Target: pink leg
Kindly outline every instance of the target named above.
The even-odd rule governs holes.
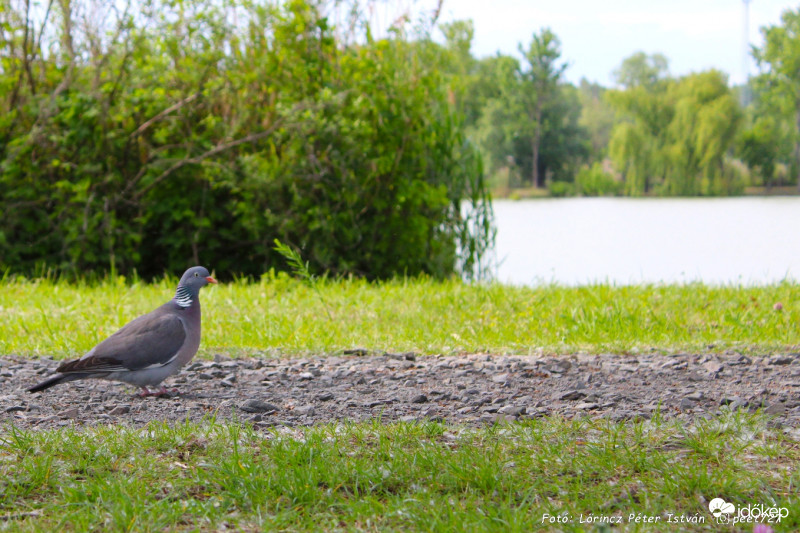
[[[146,387],[142,385],[142,391],[137,395],[140,397],[146,397],[153,396],[158,397],[165,396],[169,395],[170,391],[169,392],[163,384],[159,389],[155,391],[151,391]],[[178,393],[177,389],[173,389],[172,393]]]
[[[165,396],[169,395],[169,392],[164,385],[161,385],[159,389],[156,393],[159,396]]]

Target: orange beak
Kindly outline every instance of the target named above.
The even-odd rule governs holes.
[[[218,283],[216,279],[210,276],[209,276],[205,278],[208,283],[216,284]]]

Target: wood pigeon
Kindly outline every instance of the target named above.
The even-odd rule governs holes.
[[[196,353],[199,347],[201,335],[201,310],[199,298],[199,290],[208,284],[217,282],[203,266],[196,266],[187,270],[181,278],[173,298],[153,311],[135,319],[96,346],[79,359],[65,362],[59,365],[56,375],[28,389],[31,393],[42,391],[60,383],[81,379],[94,378],[122,381],[142,388],[141,396],[164,395],[167,391],[163,384],[156,392],[151,392],[147,387],[159,385],[166,378],[178,372]]]

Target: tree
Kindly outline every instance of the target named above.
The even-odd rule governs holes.
[[[800,189],[800,7],[796,10],[787,10],[781,15],[782,24],[763,28],[764,47],[752,49],[754,56],[763,71],[756,83],[777,113],[792,123],[794,148],[793,168]]]
[[[748,166],[753,172],[757,172],[761,179],[761,183],[769,189],[774,185],[775,171],[777,163],[785,152],[791,152],[791,146],[786,150],[791,135],[787,135],[784,125],[787,122],[766,113],[758,115],[754,113],[748,113],[750,122],[750,126],[740,131],[737,140],[737,154]]]
[[[485,158],[487,171],[493,176],[505,168],[516,171],[518,166],[514,160],[513,139],[518,136],[519,130],[527,125],[519,123],[524,116],[520,98],[519,60],[507,55],[498,54],[479,60],[477,67],[477,76],[469,91],[481,102],[477,119],[469,131],[470,136],[475,140]]]
[[[665,76],[666,64],[659,59],[652,60],[640,53],[625,60],[617,73],[626,88],[609,91],[607,95],[609,102],[617,111],[621,120],[613,128],[608,151],[617,170],[624,176],[626,193],[630,195],[661,194],[691,196],[701,194],[730,194],[740,191],[742,184],[735,181],[731,173],[725,173],[725,157],[732,148],[741,118],[741,111],[723,73],[713,70],[691,74],[676,80]]]
[[[621,86],[628,89],[636,87],[652,87],[668,76],[668,61],[664,55],[658,53],[649,55],[639,51],[624,60],[618,69],[613,72],[612,75],[616,83]]]
[[[733,183],[724,173],[724,157],[732,146],[742,116],[737,100],[728,86],[726,76],[716,69],[687,75],[670,87],[675,110],[668,129],[669,137],[668,151],[669,163],[665,186],[668,194],[681,196],[731,194],[739,184]]]
[[[579,123],[581,107],[577,89],[572,84],[562,84],[557,87],[557,91],[543,108],[541,116],[542,130],[538,145],[539,149],[538,157],[533,156],[532,149],[534,145],[529,138],[514,138],[514,155],[520,166],[523,175],[532,175],[531,167],[538,158],[539,172],[544,172],[548,180],[572,182],[579,167],[588,157],[591,151],[591,144],[587,130]]]
[[[459,20],[448,23],[439,24],[439,27],[445,38],[445,44],[441,53],[440,63],[443,71],[446,75],[451,100],[456,106],[459,112],[464,114],[466,126],[474,125],[480,114],[480,108],[484,102],[481,93],[474,90],[475,85],[479,83],[479,77],[476,71],[478,62],[471,54],[471,47],[474,34],[474,28],[471,20]]]
[[[614,126],[609,144],[609,153],[616,169],[623,175],[626,195],[659,194],[687,196],[737,193],[743,187],[731,172],[726,172],[725,159],[732,147],[741,121],[742,113],[724,74],[715,70],[696,73],[677,79],[669,78],[667,60],[659,54],[651,56],[639,52],[624,60],[614,74],[621,89],[608,91],[607,98],[618,114],[619,120]]]
[[[582,79],[579,85],[579,96],[580,118],[579,123],[588,133],[591,144],[591,157],[598,160],[606,153],[610,139],[610,135],[616,119],[614,111],[605,97],[606,89],[601,85]]]
[[[762,75],[751,79],[748,88],[750,100],[744,111],[743,125],[738,133],[736,143],[736,156],[749,166],[752,178],[752,184],[759,184],[770,188],[775,185],[782,186],[787,178],[789,182],[794,181],[791,176],[791,170],[795,145],[795,118],[781,109],[782,98],[773,98],[773,92]]]
[[[564,63],[558,64],[561,54],[559,38],[548,28],[544,28],[538,34],[534,34],[527,50],[520,44],[519,49],[527,63],[526,68],[519,73],[522,83],[522,98],[527,116],[533,128],[533,134],[530,139],[532,156],[531,167],[531,175],[532,185],[537,188],[542,186],[540,174],[539,155],[542,135],[547,126],[543,121],[544,109],[557,95],[561,77],[568,65]]]
[[[652,59],[640,52],[625,60],[616,72],[622,89],[609,90],[605,94],[606,100],[617,113],[618,119],[611,130],[609,144],[609,155],[616,168],[623,176],[625,194],[635,196],[650,194],[664,181],[667,165],[667,155],[664,149],[668,142],[667,131],[675,110],[668,90],[674,81],[667,76],[667,65],[662,63],[660,58]],[[657,69],[649,68],[650,63],[657,65]]]

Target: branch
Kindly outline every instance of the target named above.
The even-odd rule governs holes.
[[[35,60],[38,53],[41,49],[42,38],[44,34],[44,30],[48,20],[54,0],[49,0],[47,8],[44,17],[40,26],[36,48],[32,52],[32,60]]]
[[[76,54],[74,48],[74,44],[72,34],[73,24],[70,9],[70,5],[68,0],[60,0],[63,18],[64,28],[63,44],[69,53],[69,62],[63,77],[51,95],[50,107],[52,108],[57,97],[71,84],[71,80],[74,70]],[[52,109],[43,114],[48,119]]]
[[[28,52],[28,46],[33,47],[33,43],[34,35],[28,35],[34,30],[30,15],[30,0],[26,0],[26,5],[25,28],[23,44],[24,61],[23,65],[27,75],[32,95],[36,95],[36,88],[31,66],[32,57],[29,57]]]
[[[197,164],[208,158],[235,147],[244,144],[257,141],[270,135],[286,122],[283,120],[279,120],[269,128],[263,131],[257,133],[251,134],[239,139],[218,145],[202,154],[197,156],[183,159],[175,163],[160,175],[152,182],[133,196],[133,200],[138,200],[147,192],[177,170],[189,164]],[[321,107],[325,105],[314,104],[306,102],[301,102],[294,106],[288,116],[295,116],[296,113],[314,107]],[[136,177],[130,181],[122,192],[123,197],[129,192],[144,175],[146,170],[146,165],[138,172]],[[337,96],[343,97],[350,91],[344,91]],[[167,109],[158,115],[166,114]],[[195,95],[188,97],[189,98],[197,97]],[[147,122],[152,122],[156,117]]]
[[[157,177],[148,185],[134,195],[134,199],[138,200],[152,188],[172,174],[172,173],[186,165],[199,163],[206,159],[219,153],[243,144],[259,140],[272,134],[277,128],[277,124],[272,127],[262,132],[249,135],[240,139],[219,145],[212,149],[204,153],[194,157],[181,160],[174,164],[169,168]],[[126,189],[130,189],[130,184]],[[135,182],[131,181],[131,185]]]
[[[157,121],[183,106],[197,99],[200,93],[199,92],[191,95],[165,109],[141,125],[129,136],[132,138],[142,133],[150,126]]]

